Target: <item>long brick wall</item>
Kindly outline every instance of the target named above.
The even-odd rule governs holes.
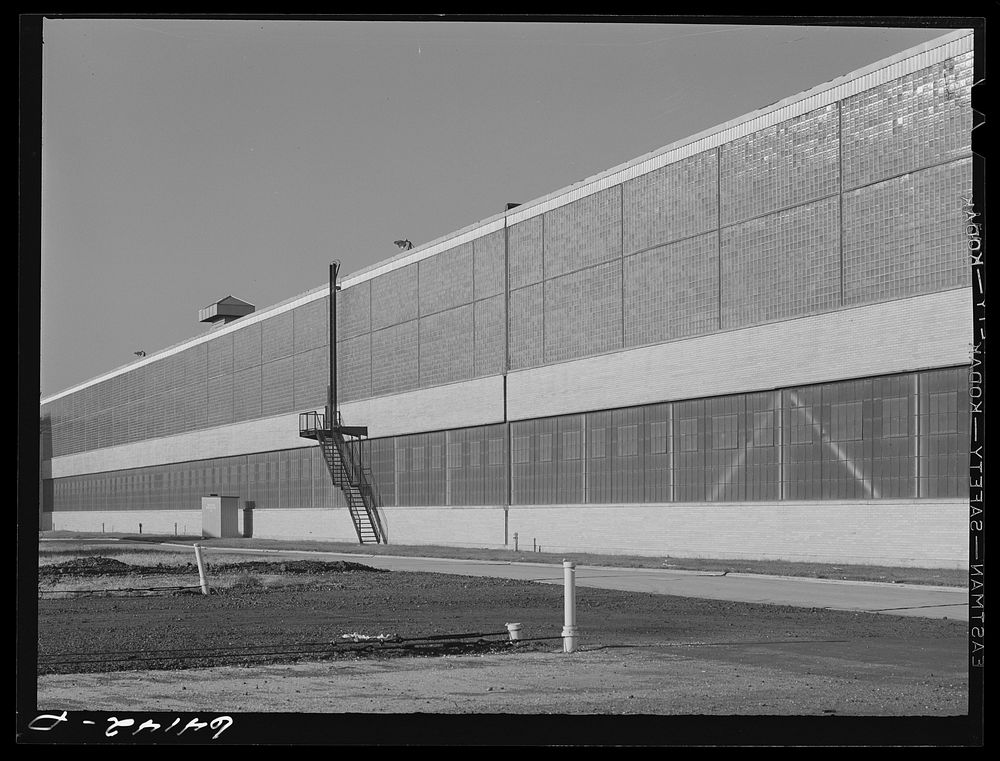
[[[707,557],[725,559],[767,559],[822,563],[869,564],[908,567],[967,568],[967,500],[925,502],[879,502],[861,503],[817,502],[613,505],[515,506],[505,513],[504,507],[386,508],[384,515],[389,537],[406,543],[513,548],[515,532],[520,550],[530,550],[535,542],[545,552],[598,552],[669,557]],[[199,534],[202,526],[199,510],[72,513],[49,514],[55,530],[136,533],[141,522],[145,534],[178,534]],[[253,535],[259,538],[307,538],[354,542],[357,538],[346,510],[254,510]],[[244,517],[240,510],[239,531],[244,531]]]

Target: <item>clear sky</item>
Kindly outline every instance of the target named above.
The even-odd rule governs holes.
[[[951,30],[737,25],[492,23],[103,19],[57,19],[44,22],[41,310],[41,389],[43,397],[135,360],[134,351],[153,353],[205,331],[197,311],[230,293],[263,308],[326,283],[329,260],[341,259],[345,276],[399,253],[392,241],[406,237],[418,246],[498,213],[506,202],[530,201],[675,141],[937,37]]]

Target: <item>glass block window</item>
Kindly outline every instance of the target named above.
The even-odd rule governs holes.
[[[842,101],[844,187],[849,189],[922,168],[970,155],[972,124],[971,92],[974,54],[970,51],[866,90]]]
[[[722,328],[733,328],[839,308],[841,299],[840,222],[839,200],[835,197],[762,217],[723,229],[721,235]]]
[[[844,302],[848,305],[874,302],[967,286],[971,283],[962,199],[972,193],[972,159],[963,160],[929,168],[845,193],[843,197],[844,271]]]
[[[837,193],[839,188],[839,120],[838,105],[832,104],[734,140],[721,146],[721,173],[722,225],[729,225]]]
[[[652,249],[626,258],[624,262],[624,284],[625,340],[626,346],[636,346],[710,332],[719,329],[719,237],[717,232],[707,234]]]
[[[546,362],[554,362],[622,348],[622,270],[619,262],[589,268],[544,281],[544,358]]]
[[[544,363],[543,324],[543,284],[539,283],[521,289],[512,291],[509,300],[508,331],[511,369],[521,369],[536,366]]]
[[[711,150],[681,160],[640,176],[623,184],[625,254],[629,254],[683,238],[691,237],[714,228],[717,224],[718,180],[717,151]]]
[[[618,185],[584,197],[544,214],[543,228],[544,276],[550,278],[621,257],[622,247],[621,186]]]

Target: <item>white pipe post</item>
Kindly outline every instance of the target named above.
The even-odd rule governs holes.
[[[200,585],[202,594],[207,596],[209,593],[209,589],[202,556],[202,550],[201,545],[196,543],[194,547],[199,576]]]
[[[576,626],[575,603],[575,563],[571,561],[564,561],[564,626],[562,632],[564,653],[572,653],[576,651],[578,630]]]

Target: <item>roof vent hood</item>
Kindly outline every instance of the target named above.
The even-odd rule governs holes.
[[[228,295],[219,301],[199,310],[199,321],[211,324],[215,327],[220,327],[255,311],[255,306],[232,296]]]

